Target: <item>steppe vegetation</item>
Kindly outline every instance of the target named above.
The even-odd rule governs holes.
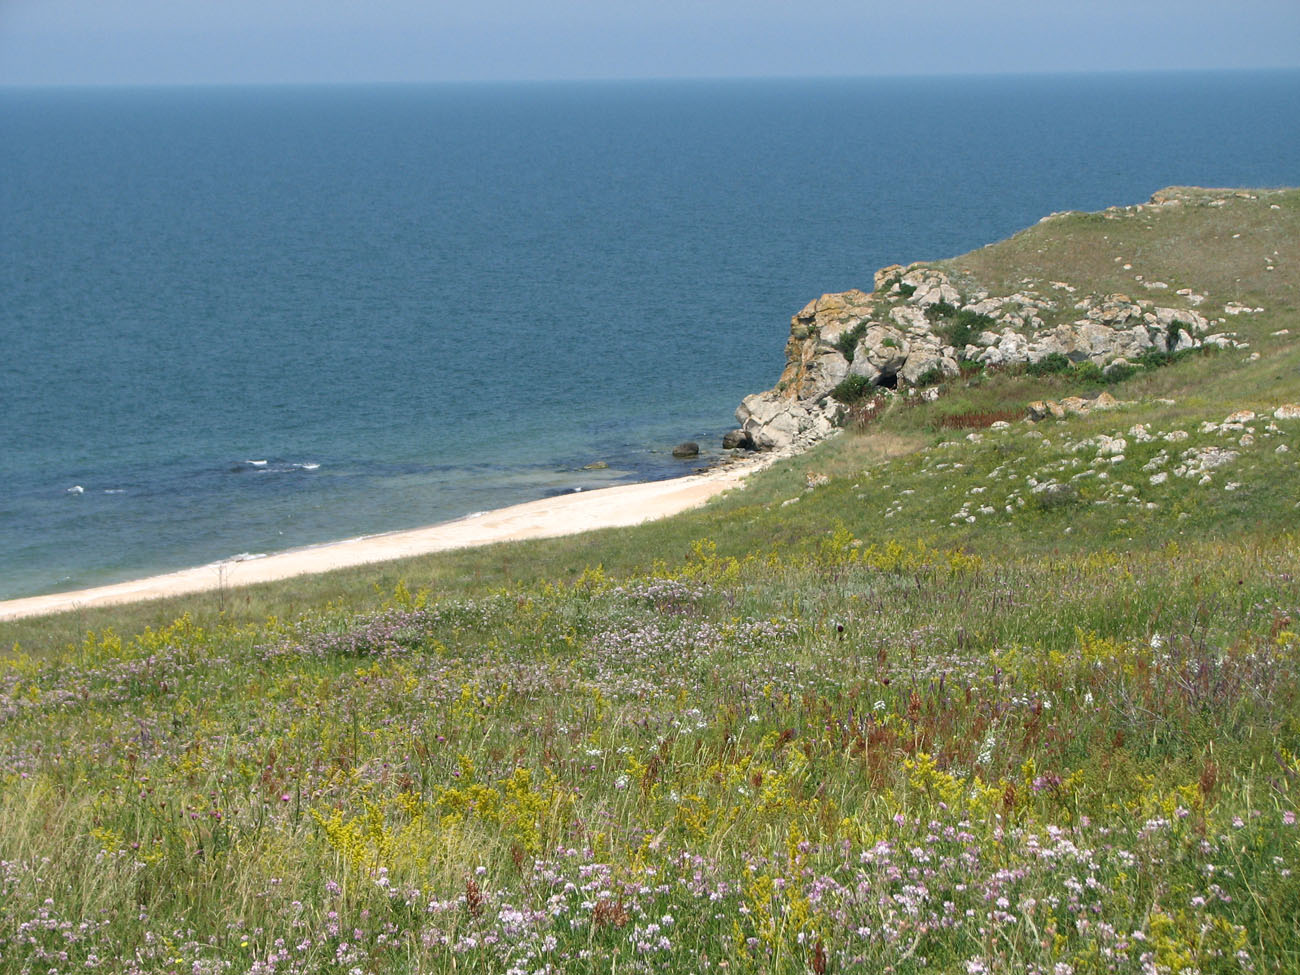
[[[998,287],[1064,279],[1102,294],[1133,287],[1134,271],[1256,309],[1233,322],[1245,348],[1206,352],[1105,385],[1119,405],[1080,416],[1023,421],[1027,403],[1089,391],[1073,370],[982,372],[947,381],[938,400],[891,393],[855,427],[698,512],[641,528],[477,550],[166,603],[0,625],[7,652],[0,683],[0,971],[212,973],[567,972],[1219,973],[1300,971],[1300,410],[1299,313],[1300,191],[1193,205],[1058,217],[945,266]]]

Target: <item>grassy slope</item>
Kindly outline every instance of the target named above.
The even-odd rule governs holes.
[[[1300,967],[1300,827],[1293,826],[1300,769],[1299,555],[1295,547],[1300,421],[1213,431],[1229,412],[1300,401],[1300,191],[1253,199],[1056,218],[945,265],[1004,294],[1032,279],[1148,298],[1134,274],[1207,293],[1203,314],[1239,300],[1266,311],[1228,321],[1252,349],[1200,355],[1109,388],[1124,408],[967,437],[944,419],[1077,392],[1065,376],[985,375],[952,386],[936,404],[895,403],[880,421],[785,463],[702,511],[641,528],[465,552],[182,600],[0,626],[0,645],[23,645],[1,684],[0,970],[80,969],[92,952],[114,971],[316,971],[342,957],[342,971],[702,969],[948,971],[1289,971]],[[1205,484],[1175,473],[1182,452],[1215,447],[1239,454]],[[1064,503],[1042,504],[1027,478],[1075,484]],[[1100,435],[1125,437],[1122,461],[1097,456]]]

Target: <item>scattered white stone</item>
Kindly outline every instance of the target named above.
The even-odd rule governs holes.
[[[1285,444],[1281,444],[1276,448],[1275,453],[1280,454],[1289,452],[1289,447]]]
[[[785,507],[796,503],[800,501],[801,498],[795,497],[786,500],[781,503],[780,507]]]
[[[1285,336],[1290,334],[1289,329],[1285,328],[1278,330],[1271,333],[1272,336],[1277,337]]]
[[[1240,446],[1245,447],[1253,445],[1255,441],[1255,437],[1249,433],[1245,433],[1239,440]]]
[[[1127,447],[1127,441],[1122,437],[1111,437],[1104,435],[1100,435],[1097,439],[1098,447],[1097,456],[1102,457],[1118,455],[1122,455]]]
[[[1274,411],[1273,415],[1276,419],[1285,420],[1291,420],[1300,419],[1300,404],[1285,404],[1280,406]]]
[[[1238,482],[1228,482],[1224,487],[1224,491],[1235,491],[1239,489],[1242,485]]]
[[[1247,410],[1240,410],[1232,413],[1225,419],[1225,423],[1243,424],[1255,419],[1256,415],[1253,411]]]
[[[1171,443],[1183,441],[1188,439],[1189,434],[1183,430],[1175,430],[1165,433],[1162,438],[1166,441]]]
[[[1209,472],[1230,463],[1238,458],[1238,452],[1214,446],[1189,448],[1180,456],[1185,463],[1175,470],[1176,474],[1190,478],[1201,476],[1200,484],[1209,483]]]

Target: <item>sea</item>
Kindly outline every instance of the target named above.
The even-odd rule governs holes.
[[[211,562],[434,523],[517,502],[622,482],[679,476],[716,459],[739,400],[779,378],[790,316],[821,293],[871,287],[873,270],[888,264],[952,256],[1008,236],[1051,212],[1140,202],[1166,184],[1271,186],[1300,184],[1300,71],[812,80],[673,81],[387,86],[0,89],[0,599],[82,588]],[[670,448],[689,439],[702,444],[701,459],[675,460]]]

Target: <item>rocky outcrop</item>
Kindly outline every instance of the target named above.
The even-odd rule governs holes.
[[[742,428],[727,436],[732,445],[767,451],[805,444],[830,433],[846,411],[846,403],[871,387],[902,392],[938,384],[959,374],[963,362],[990,367],[1036,364],[1057,356],[1071,363],[1090,362],[1107,371],[1127,368],[1132,362],[1153,353],[1174,353],[1206,346],[1244,348],[1232,331],[1213,331],[1227,319],[1211,319],[1195,309],[1206,298],[1186,288],[1170,293],[1166,284],[1135,277],[1135,283],[1161,293],[1162,303],[1121,293],[1083,295],[1069,282],[1024,280],[1012,294],[996,294],[937,265],[915,264],[883,268],[875,273],[872,293],[855,289],[814,299],[792,317],[781,379],[772,390],[746,397],[736,414]],[[1146,206],[1183,199],[1180,191],[1169,190]]]
[[[772,391],[747,396],[735,413],[742,430],[754,450],[769,450],[808,445],[826,437],[834,430],[842,408],[833,403],[804,402]]]

